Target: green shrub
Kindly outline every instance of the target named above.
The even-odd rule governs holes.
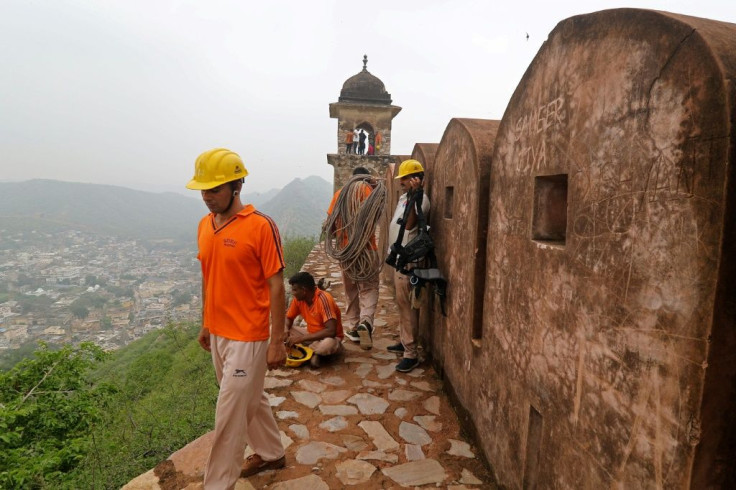
[[[97,383],[105,383],[115,386],[117,391],[111,407],[100,422],[90,431],[90,437],[95,443],[73,477],[78,488],[118,488],[150,469],[177,450],[213,428],[215,407],[218,390],[209,354],[200,347],[195,340],[200,327],[195,324],[177,324],[149,334],[112,355],[110,360],[93,373]]]
[[[286,237],[283,246],[286,265],[284,273],[285,280],[300,270],[309,254],[317,243],[317,238],[313,237]]]
[[[90,449],[89,431],[102,416],[104,406],[111,393],[106,385],[91,386],[86,377],[89,370],[106,356],[99,347],[89,343],[85,343],[76,348],[66,346],[57,351],[51,351],[43,344],[35,353],[35,357],[23,360],[10,370],[0,374],[0,488],[56,488],[70,483],[70,473],[78,466]]]

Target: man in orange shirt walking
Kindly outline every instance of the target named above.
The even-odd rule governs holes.
[[[308,344],[315,353],[310,360],[312,367],[316,368],[320,366],[322,358],[338,353],[342,351],[343,329],[340,310],[331,294],[316,287],[314,277],[307,272],[300,272],[289,278],[293,298],[286,314],[286,325],[287,345],[293,345],[299,343]],[[297,316],[301,316],[307,324],[306,328],[294,326],[293,323]]]
[[[201,262],[203,315],[202,326],[198,339],[201,347],[211,353],[217,379],[220,389],[216,408],[214,436],[204,478],[204,489],[209,490],[234,489],[239,476],[248,476],[264,470],[280,468],[285,465],[284,447],[268,399],[263,389],[266,369],[283,366],[286,356],[284,341],[285,292],[283,282],[284,257],[279,232],[271,218],[256,211],[252,205],[242,205],[239,195],[247,172],[239,155],[226,149],[219,148],[202,153],[195,162],[195,174],[186,187],[201,191],[202,199],[210,211],[200,222],[198,229],[198,258]],[[246,443],[256,453],[243,462]],[[269,316],[273,327],[269,331]]]

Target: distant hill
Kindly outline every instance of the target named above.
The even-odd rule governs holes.
[[[285,187],[269,201],[257,208],[272,217],[279,227],[282,236],[319,236],[322,223],[326,217],[326,211],[333,194],[333,188],[332,184],[319,177],[314,176],[303,179],[295,179]]]
[[[76,183],[39,179],[21,182],[0,183],[0,230],[17,231],[45,230],[50,231],[75,230],[139,239],[173,239],[193,243],[197,223],[208,211],[202,202],[176,193],[157,193],[134,190],[118,186]],[[320,225],[331,196],[332,185],[317,176],[304,179],[296,179],[281,190],[274,189],[264,193],[246,193],[243,201],[253,203],[257,208],[273,217],[284,236],[314,236],[319,234]]]
[[[175,193],[154,193],[107,185],[76,183],[48,180],[32,180],[16,183],[0,183],[0,228],[8,227],[12,230],[49,229],[53,231],[69,229],[127,237],[145,239],[184,238],[192,241],[199,218],[208,211],[201,202]]]
[[[248,187],[247,182],[244,187],[246,191],[243,195],[242,202],[253,204],[257,208],[259,208],[274,197],[280,192],[280,189],[271,189],[263,193],[255,192],[248,192]]]

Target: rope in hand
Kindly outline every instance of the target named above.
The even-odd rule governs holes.
[[[365,198],[365,188],[377,181],[368,175],[355,175],[343,187],[336,202],[332,213],[325,222],[323,230],[325,234],[324,248],[327,256],[339,262],[342,269],[353,281],[363,281],[371,279],[379,273],[382,262],[377,250],[373,249],[370,245],[376,226],[385,205],[387,193],[384,183],[379,180],[370,195]]]

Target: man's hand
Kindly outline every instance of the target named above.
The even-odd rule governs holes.
[[[414,192],[422,187],[423,189],[423,180],[418,177],[410,177],[409,180],[409,185],[413,193]]]
[[[270,342],[267,353],[267,363],[269,369],[275,369],[281,367],[285,364],[286,358],[286,349],[283,343],[279,342]]]
[[[208,329],[204,327],[202,327],[198,336],[198,342],[203,349],[209,352],[211,351],[210,340],[210,333]]]
[[[291,346],[295,344],[300,343],[303,341],[305,336],[297,331],[292,329],[289,332],[287,340],[287,345]]]

